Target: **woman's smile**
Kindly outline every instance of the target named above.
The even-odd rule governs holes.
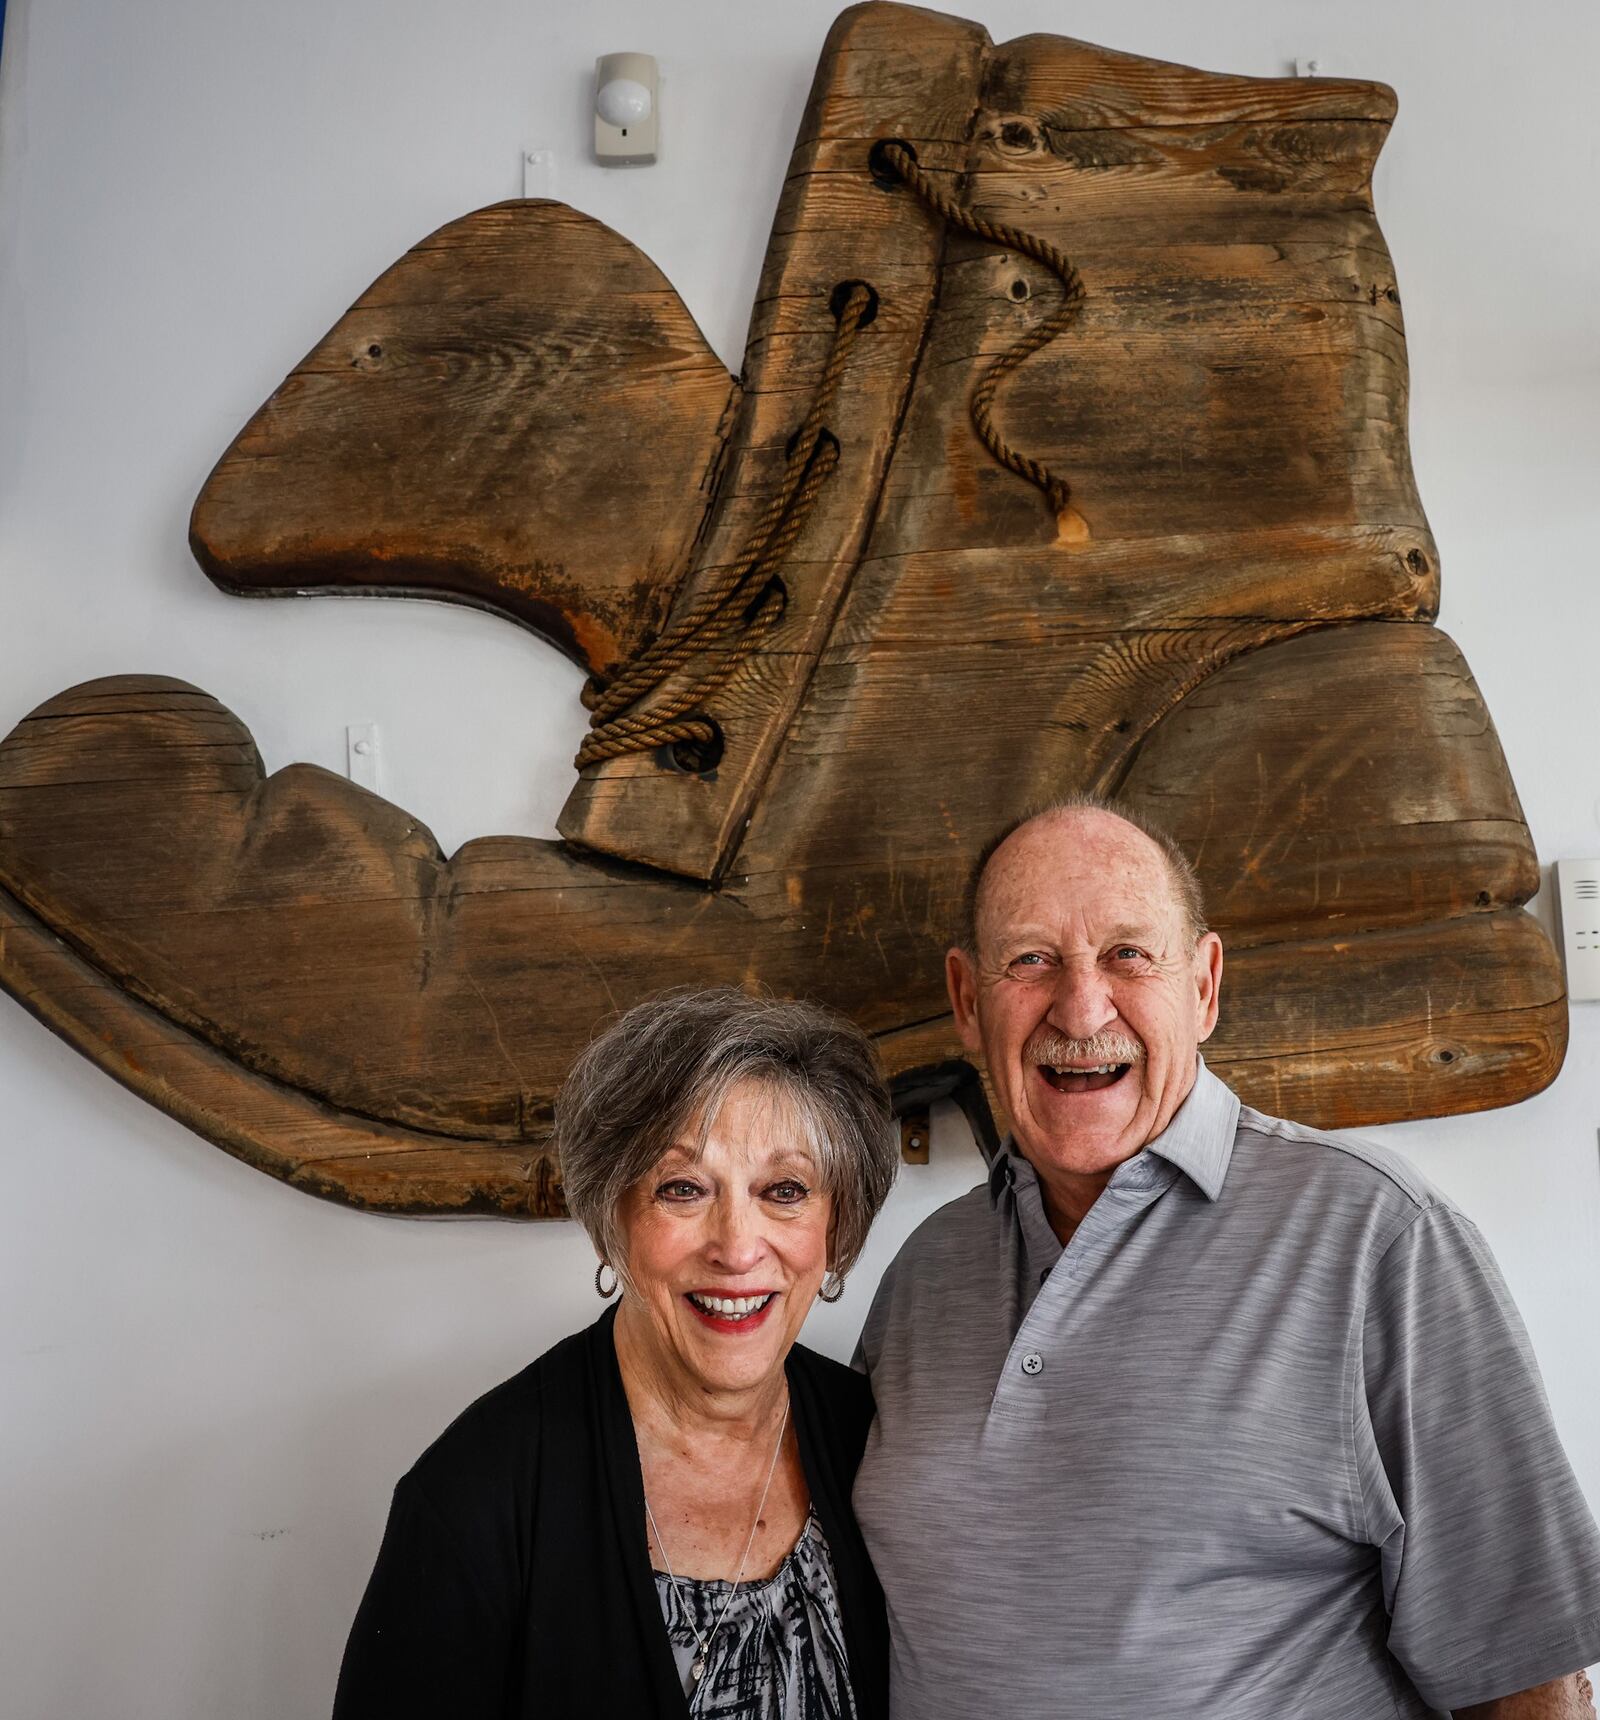
[[[685,1293],[684,1299],[701,1322],[712,1330],[730,1334],[746,1334],[763,1324],[775,1303],[780,1292],[765,1290],[744,1292],[734,1295],[708,1290],[697,1290]]]

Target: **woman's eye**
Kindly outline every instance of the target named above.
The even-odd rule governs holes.
[[[781,1204],[794,1204],[805,1199],[809,1193],[806,1186],[794,1180],[786,1180],[771,1186],[767,1192],[767,1197]]]
[[[687,1200],[695,1198],[701,1193],[699,1185],[688,1179],[672,1179],[659,1186],[657,1192],[658,1196],[671,1200]]]

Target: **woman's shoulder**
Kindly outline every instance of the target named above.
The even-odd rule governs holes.
[[[857,1448],[864,1441],[875,1411],[869,1382],[863,1374],[797,1342],[791,1350],[787,1366],[793,1397],[815,1413],[824,1428]]]
[[[609,1324],[603,1321],[563,1339],[517,1373],[487,1391],[461,1412],[419,1457],[406,1478],[430,1492],[463,1487],[495,1489],[536,1466],[540,1449],[555,1427],[567,1419],[591,1396],[586,1387],[602,1335],[609,1344]]]

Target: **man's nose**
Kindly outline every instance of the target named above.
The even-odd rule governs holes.
[[[764,1246],[754,1203],[748,1196],[730,1193],[720,1197],[712,1211],[708,1250],[711,1262],[729,1273],[741,1273],[753,1269],[762,1257]]]
[[[1106,1027],[1115,1019],[1117,1012],[1107,979],[1095,961],[1064,962],[1057,976],[1049,1016],[1050,1023],[1069,1039],[1088,1039]]]

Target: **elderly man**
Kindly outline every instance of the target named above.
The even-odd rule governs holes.
[[[977,870],[965,943],[946,958],[950,995],[965,1043],[982,1054],[1013,1131],[985,1184],[931,1217],[909,1241],[883,1281],[861,1341],[879,1412],[855,1490],[856,1508],[889,1602],[895,1720],[1151,1720],[1368,1720],[1453,1713],[1518,1719],[1589,1714],[1573,1671],[1600,1657],[1600,1537],[1557,1440],[1525,1336],[1485,1244],[1471,1224],[1396,1156],[1245,1109],[1197,1056],[1217,1020],[1223,949],[1204,923],[1194,871],[1167,839],[1102,803],[1052,808],[1004,834]]]

